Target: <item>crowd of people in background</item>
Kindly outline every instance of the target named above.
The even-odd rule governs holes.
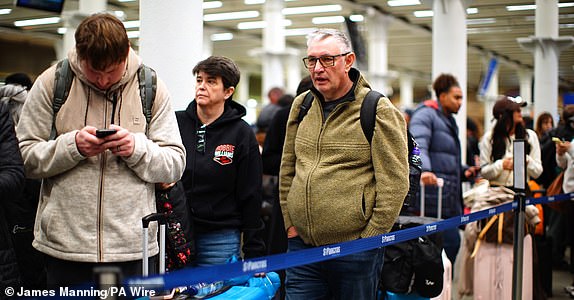
[[[347,35],[337,30],[321,29],[309,35],[303,62],[308,72],[293,95],[280,86],[268,90],[268,103],[260,112],[255,125],[243,121],[247,109],[232,98],[241,76],[238,66],[229,57],[211,56],[193,67],[195,93],[186,110],[173,112],[169,92],[159,76],[150,118],[141,103],[138,72],[144,63],[130,47],[123,23],[109,14],[95,14],[82,21],[75,33],[76,45],[67,55],[73,82],[68,98],[57,112],[52,107],[58,67],[53,65],[33,81],[24,73],[9,75],[0,90],[0,192],[5,200],[0,207],[0,264],[7,270],[0,287],[21,285],[33,289],[81,284],[92,280],[92,271],[95,266],[112,265],[120,267],[125,277],[141,275],[141,217],[156,211],[155,190],[170,189],[178,181],[183,188],[186,218],[193,224],[194,266],[207,266],[364,238],[389,232],[399,213],[408,189],[407,130],[413,135],[421,151],[426,210],[428,216],[447,218],[464,214],[462,181],[488,180],[490,187],[513,187],[513,165],[512,140],[525,139],[527,176],[544,189],[549,187],[563,171],[562,192],[574,192],[574,148],[574,105],[565,105],[557,128],[550,112],[537,115],[535,128],[527,128],[522,111],[524,104],[503,96],[493,106],[493,127],[482,135],[475,119],[467,118],[466,162],[462,162],[458,128],[454,116],[460,109],[464,95],[455,76],[441,73],[432,84],[436,98],[400,112],[386,96],[379,99],[374,134],[370,142],[362,134],[358,116],[370,86],[363,73],[353,67],[356,58]],[[299,299],[324,296],[347,299],[375,299],[384,252],[382,248],[280,271],[282,282],[278,298]],[[543,207],[544,234],[552,239],[553,267],[574,271],[574,263],[565,261],[565,249],[574,241],[571,206],[563,212]],[[461,246],[461,229],[443,231],[443,247],[453,266]],[[157,230],[153,225],[149,235],[150,263],[157,266]],[[116,132],[103,138],[96,135],[96,131],[106,127]],[[437,207],[437,186],[442,179],[442,208]],[[305,97],[312,97],[311,107],[302,108]],[[422,209],[416,200],[411,213],[416,214]],[[574,285],[566,290],[574,297]]]

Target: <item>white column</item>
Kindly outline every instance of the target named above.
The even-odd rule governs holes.
[[[432,66],[432,74],[433,80],[438,77],[441,73],[450,73],[456,77],[463,93],[463,103],[456,117],[455,116],[459,130],[459,137],[461,145],[461,153],[462,163],[466,162],[466,142],[467,94],[467,45],[466,22],[466,8],[461,0],[442,0],[440,1],[433,1],[433,10],[434,14],[432,32],[433,53]]]
[[[211,28],[204,27],[203,30],[203,47],[201,59],[205,59],[212,55],[213,55],[213,42],[211,39],[211,35],[216,31]]]
[[[247,66],[239,66],[241,73],[241,78],[237,89],[233,99],[237,102],[243,105],[246,109],[246,115],[242,118],[251,125],[255,124],[257,119],[257,101],[250,98],[250,91],[249,84],[250,78],[252,73]]]
[[[171,1],[140,1],[140,34],[139,53],[145,63],[153,68],[158,72],[158,76],[165,82],[170,92],[174,110],[185,109],[194,96],[194,81],[192,71],[193,67],[202,59],[203,46],[198,43],[203,41],[203,13],[201,0],[173,0]]]
[[[523,101],[527,103],[527,106],[522,110],[534,114],[534,109],[532,99],[532,83],[533,73],[527,69],[524,68],[516,70],[519,78],[520,90],[520,96]],[[555,119],[555,124],[557,123],[558,119]],[[532,117],[536,118],[536,114]]]
[[[267,0],[264,5],[264,13],[263,18],[266,23],[266,26],[263,31],[262,82],[262,104],[264,105],[270,101],[267,97],[267,92],[274,87],[285,87],[283,60],[285,49],[284,18],[282,13],[283,5],[283,0]]]
[[[371,8],[367,14],[367,20],[368,50],[368,80],[373,89],[390,96],[392,93],[392,89],[389,82],[396,77],[390,74],[388,68],[388,28],[392,21],[392,19]]]
[[[522,38],[517,39],[522,48],[534,53],[534,59],[535,63],[534,70],[534,117],[545,111],[550,112],[557,121],[558,117],[557,107],[558,97],[558,60],[561,50],[568,48],[574,44],[574,37],[558,37],[558,0],[537,0],[535,16],[536,21],[535,28],[536,37]]]
[[[402,73],[400,77],[400,107],[407,108],[413,108],[414,106],[413,93],[414,80],[412,75],[404,73]]]
[[[240,80],[238,85],[237,90],[234,95],[233,99],[238,102],[244,105],[245,105],[247,101],[249,98],[249,94],[250,92],[249,87],[250,73],[246,71],[241,71],[241,73]]]
[[[300,54],[298,52],[287,55],[286,60],[290,63],[286,64],[287,74],[287,81],[286,92],[296,97],[296,91],[299,84],[302,78],[302,69],[303,63]]]

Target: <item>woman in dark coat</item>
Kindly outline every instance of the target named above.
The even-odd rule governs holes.
[[[24,186],[25,180],[23,164],[11,117],[7,105],[0,103],[0,200],[0,291],[4,291],[6,287],[16,287],[20,283],[18,270],[14,248],[8,226],[6,222],[6,201],[20,195]],[[4,293],[0,293],[0,298],[4,297]]]

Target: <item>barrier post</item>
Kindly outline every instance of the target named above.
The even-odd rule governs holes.
[[[515,195],[514,199],[518,204],[515,211],[513,254],[514,259],[513,268],[513,288],[512,299],[517,300],[521,300],[522,298],[523,261],[524,219],[525,209],[525,194],[527,185],[526,166],[525,140],[515,140],[513,144],[513,179]]]

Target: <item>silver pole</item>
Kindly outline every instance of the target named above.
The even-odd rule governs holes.
[[[438,219],[442,219],[442,205],[443,197],[442,192],[444,184],[444,179],[442,178],[437,178],[438,193],[437,212],[437,217]]]
[[[420,204],[420,216],[424,217],[425,215],[425,189],[424,182],[423,184],[421,180],[420,187],[420,197],[421,195]]]
[[[143,230],[142,247],[143,251],[142,268],[142,276],[147,277],[149,272],[148,267],[148,256],[149,258],[148,249],[148,227],[144,227]]]
[[[514,200],[519,204],[515,211],[513,254],[514,261],[513,268],[513,300],[522,300],[523,259],[524,222],[525,206],[526,176],[526,163],[525,140],[515,140],[513,144],[513,157],[514,161],[513,172],[513,180],[515,192]]]
[[[165,223],[160,223],[160,249],[159,270],[159,274],[164,274],[165,272],[165,253],[166,225]]]

